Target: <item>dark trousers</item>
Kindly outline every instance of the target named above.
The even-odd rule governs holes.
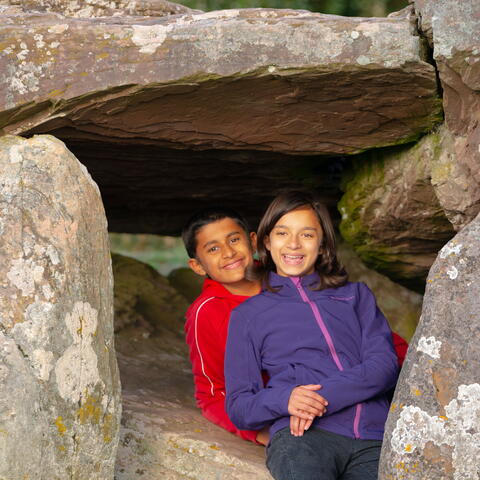
[[[303,436],[299,437],[292,436],[288,427],[276,433],[273,437],[267,451],[267,466],[275,480],[377,480],[378,472],[378,465],[382,442],[377,440],[368,440],[354,439],[319,429],[312,429],[305,432]]]

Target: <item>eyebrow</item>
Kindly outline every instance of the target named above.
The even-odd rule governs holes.
[[[202,248],[204,249],[211,245],[219,243],[219,241],[217,240],[212,240],[210,241],[205,243]],[[225,237],[228,238],[232,236],[240,234],[240,231],[235,231],[230,233]]]
[[[279,228],[289,229],[289,227],[284,225],[276,225],[272,228],[274,229]],[[317,229],[313,227],[305,227],[300,230],[308,230],[317,231]]]

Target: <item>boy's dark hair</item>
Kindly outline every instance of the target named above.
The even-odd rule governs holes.
[[[344,268],[340,263],[337,257],[335,245],[335,231],[328,211],[325,205],[321,203],[315,193],[309,191],[291,190],[280,194],[272,201],[262,218],[257,234],[257,248],[260,264],[259,275],[262,282],[269,290],[274,291],[268,282],[269,272],[277,270],[270,253],[265,246],[265,237],[269,235],[280,218],[292,210],[303,207],[311,207],[316,214],[323,231],[323,236],[320,248],[320,253],[315,264],[315,269],[320,277],[320,282],[313,290],[342,286],[347,282],[348,276]]]
[[[199,230],[206,225],[221,220],[225,218],[229,218],[233,220],[249,235],[249,227],[247,222],[244,217],[234,210],[226,207],[210,207],[195,213],[185,224],[182,231],[182,237],[187,253],[191,259],[196,257],[197,241],[196,236]]]

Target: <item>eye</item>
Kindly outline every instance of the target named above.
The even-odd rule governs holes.
[[[279,236],[283,236],[287,235],[287,232],[279,230],[275,232],[275,235]]]
[[[219,247],[217,246],[214,246],[210,247],[207,251],[207,253],[213,253],[217,251],[218,251]]]
[[[240,237],[234,237],[230,239],[231,244],[232,243],[236,243],[240,241]]]
[[[314,238],[314,234],[310,233],[304,233],[304,237],[309,238]]]

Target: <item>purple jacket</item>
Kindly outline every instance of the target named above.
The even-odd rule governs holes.
[[[398,374],[397,358],[392,342],[392,334],[385,318],[378,308],[373,294],[364,283],[348,283],[342,287],[313,291],[308,287],[316,284],[318,277],[316,273],[303,277],[283,277],[271,272],[270,281],[271,287],[281,287],[277,294],[265,290],[260,294],[249,299],[233,310],[230,321],[225,360],[226,398],[226,410],[233,423],[240,429],[258,430],[271,423],[270,435],[289,425],[288,400],[295,385],[318,384],[323,386],[319,392],[329,403],[325,416],[316,418],[312,426],[353,438],[382,440],[389,406],[386,392],[395,385]],[[268,384],[263,388],[262,369],[269,374]]]

